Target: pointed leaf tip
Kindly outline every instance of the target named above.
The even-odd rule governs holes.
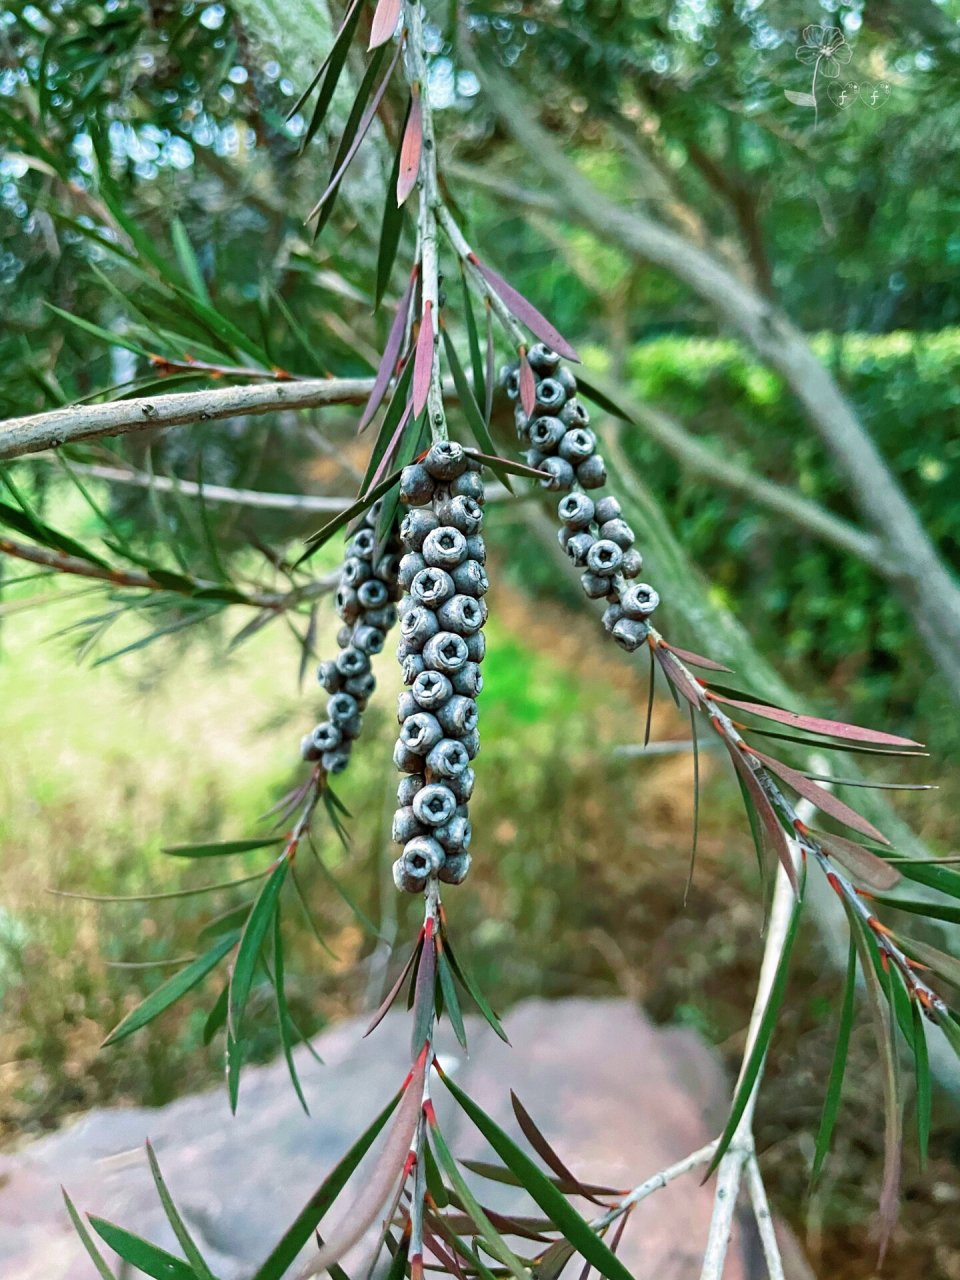
[[[519,383],[521,404],[525,413],[529,416],[533,414],[535,408],[536,386],[532,369],[525,355],[520,357],[519,368]]]
[[[372,50],[386,43],[395,33],[399,22],[401,6],[401,0],[379,0],[372,21],[368,50]]]
[[[413,373],[413,415],[417,419],[423,411],[426,405],[433,370],[434,348],[434,327],[432,311],[432,302],[428,300],[425,305],[415,351]]]
[[[477,260],[476,266],[493,290],[510,309],[513,313],[533,334],[566,359],[579,363],[580,357],[572,346],[534,306],[495,271]]]
[[[423,139],[423,123],[421,94],[419,86],[415,84],[412,90],[411,104],[401,145],[399,168],[396,193],[397,205],[403,205],[415,187],[420,169]]]

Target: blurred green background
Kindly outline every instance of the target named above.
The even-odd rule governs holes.
[[[601,192],[687,236],[798,324],[855,409],[951,570],[960,556],[960,347],[957,5],[949,3],[557,3],[464,6],[475,40],[508,70],[534,112]],[[384,181],[403,103],[388,98],[330,225],[316,241],[301,222],[326,177],[364,57],[352,57],[330,119],[301,155],[309,107],[285,119],[329,44],[330,18],[318,4],[305,22],[274,0],[58,3],[9,5],[0,17],[0,415],[10,418],[90,397],[218,384],[185,369],[161,379],[137,347],[169,359],[273,364],[306,375],[369,375],[392,317],[371,307]],[[192,614],[182,602],[151,613],[129,599],[106,630],[103,597],[79,582],[20,580],[29,568],[4,557],[0,631],[0,1000],[0,1122],[5,1142],[35,1134],[94,1104],[163,1101],[221,1078],[221,1046],[202,1043],[212,986],[110,1053],[97,1051],[104,1033],[170,972],[153,964],[193,954],[199,933],[243,895],[98,905],[49,895],[49,888],[102,894],[168,893],[222,877],[161,855],[164,844],[254,833],[260,815],[299,779],[296,745],[321,706],[311,679],[297,685],[306,617],[230,645],[247,618],[242,606]],[[682,901],[692,822],[689,752],[636,761],[614,751],[643,737],[646,672],[603,647],[574,580],[528,535],[528,503],[490,508],[493,581],[478,793],[471,810],[479,850],[469,888],[451,903],[452,920],[498,1008],[526,994],[627,993],[659,1018],[694,1024],[736,1065],[762,945],[760,896],[750,839],[728,771],[705,751],[700,866],[686,909]],[[602,422],[611,434],[671,638],[734,662],[748,687],[928,741],[939,792],[896,801],[898,815],[939,854],[956,848],[958,715],[899,595],[875,568],[695,470],[640,427]],[[478,250],[579,345],[588,369],[676,420],[700,445],[856,524],[848,486],[780,380],[676,279],[590,233],[552,196],[493,118],[450,40],[449,5],[434,5],[432,72],[447,185]],[[382,697],[340,791],[354,817],[349,851],[321,832],[324,864],[304,867],[305,884],[331,956],[290,906],[290,1006],[305,1031],[367,1004],[382,978],[373,931],[402,939],[410,924],[388,881],[394,663],[381,657]],[[346,410],[212,423],[71,450],[71,460],[280,492],[353,494],[369,448]],[[316,518],[186,502],[87,477],[88,493],[144,555],[200,575],[274,581],[266,552],[294,552]],[[839,985],[808,927],[758,1127],[781,1211],[803,1222],[806,1168],[830,1056]],[[869,1028],[859,1028],[818,1249],[837,1276],[866,1234],[878,1187],[881,1144]],[[926,1174],[907,1169],[908,1208],[890,1274],[955,1276],[956,1244],[940,1209],[957,1185],[955,1127],[944,1109]],[[841,30],[853,56],[837,79],[889,85],[881,106],[840,109],[824,90],[817,124],[784,94],[809,89],[809,68],[795,57],[810,23]],[[60,465],[19,461],[8,474],[49,522],[87,542],[106,531]],[[654,737],[686,741],[687,720],[657,699]],[[202,297],[246,338],[239,352],[196,311]],[[93,661],[178,622],[197,622],[100,667]],[[255,1054],[279,1050],[265,992]],[[336,630],[329,605],[318,612],[314,648],[328,653]],[[409,217],[390,294],[398,293],[413,243]],[[512,414],[499,404],[493,434],[509,450]]]

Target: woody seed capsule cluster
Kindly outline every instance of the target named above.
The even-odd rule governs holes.
[[[485,647],[482,628],[487,616],[484,542],[481,534],[484,494],[479,465],[456,442],[433,443],[422,462],[405,467],[400,477],[400,498],[409,508],[399,528],[404,551],[397,578],[404,593],[399,605],[401,638],[397,650],[406,689],[398,698],[400,730],[393,759],[405,776],[400,783],[392,837],[404,849],[392,868],[398,889],[420,892],[433,874],[451,885],[461,883],[469,871],[471,832],[467,807],[475,779],[470,763],[479,750],[477,698],[482,688],[480,669]]]
[[[375,687],[370,658],[383,649],[387,632],[397,621],[399,542],[393,534],[384,548],[378,548],[376,529],[381,504],[374,504],[349,542],[336,595],[336,609],[343,623],[337,637],[341,652],[335,660],[321,662],[317,678],[328,694],[327,715],[301,742],[301,756],[308,761],[319,761],[327,774],[340,773],[348,765],[352,743],[361,731],[362,714]]]
[[[603,616],[604,627],[621,647],[631,652],[640,647],[650,631],[647,619],[659,603],[659,595],[649,584],[632,582],[642,570],[642,555],[634,548],[635,533],[622,515],[620,504],[614,496],[589,495],[606,484],[606,470],[589,423],[589,413],[576,397],[577,383],[571,370],[561,363],[560,356],[541,342],[532,347],[527,357],[535,379],[535,404],[529,416],[520,403],[519,366],[506,366],[500,374],[508,396],[515,401],[515,420],[519,439],[527,445],[526,463],[550,474],[539,482],[547,489],[563,494],[558,503],[559,542],[576,566],[582,569],[582,586],[588,597],[609,601]]]

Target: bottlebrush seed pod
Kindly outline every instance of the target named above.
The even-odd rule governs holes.
[[[420,652],[428,641],[441,630],[436,613],[430,608],[424,605],[416,605],[406,612],[400,624],[400,631],[407,653]]]
[[[343,741],[340,746],[344,749],[348,749],[348,743],[358,737],[362,730],[362,716],[358,713],[339,723]]]
[[[322,753],[315,741],[312,733],[308,733],[301,739],[300,748],[301,758],[307,762],[314,762],[321,759]]]
[[[558,417],[548,416],[543,416],[538,418],[531,424],[528,435],[531,446],[546,455],[553,452],[562,441],[567,431],[565,424]]]
[[[618,603],[611,603],[605,610],[602,616],[602,623],[604,627],[608,632],[612,632],[616,624],[625,615],[622,606]]]
[[[622,562],[622,549],[612,541],[600,539],[595,541],[587,554],[586,561],[588,569],[593,573],[603,576],[610,577],[618,571]]]
[[[565,550],[578,568],[586,565],[588,555],[596,540],[592,534],[585,530],[574,534],[567,539]]]
[[[578,531],[565,526],[562,526],[557,532],[558,543],[563,551],[567,553],[570,540]]]
[[[426,535],[439,526],[439,521],[431,510],[424,508],[416,508],[407,512],[400,525],[400,534],[404,547],[411,552],[418,552],[421,548]]]
[[[442,739],[431,748],[426,758],[426,769],[428,778],[451,779],[468,767],[469,757],[463,744],[455,739]]]
[[[423,464],[428,473],[436,480],[445,481],[453,480],[467,470],[467,458],[465,450],[459,443],[452,441],[433,442],[426,455]]]
[[[385,633],[378,628],[364,624],[356,626],[353,635],[353,645],[364,654],[373,655],[380,653],[384,647],[385,639]]]
[[[466,539],[466,544],[467,558],[476,562],[481,565],[485,564],[486,558],[486,553],[484,540],[481,534],[474,534]]]
[[[595,453],[576,467],[576,480],[585,489],[594,489],[602,487],[606,483],[607,477],[606,469],[602,457]]]
[[[575,467],[594,454],[596,447],[596,438],[593,432],[586,428],[578,427],[566,431],[560,442],[558,450],[559,456]]]
[[[421,654],[409,654],[401,658],[401,673],[404,684],[409,686],[413,684],[419,674],[423,672],[425,668],[425,663]]]
[[[436,710],[436,716],[445,735],[449,737],[460,737],[476,729],[478,721],[478,709],[475,701],[462,695],[454,695]]]
[[[546,477],[540,479],[539,484],[550,491],[559,492],[568,490],[573,486],[575,475],[573,465],[560,457],[553,456],[544,459],[537,468],[547,473]]]
[[[446,703],[453,693],[451,682],[447,677],[439,672],[425,670],[418,675],[412,685],[411,695],[421,709],[432,710]]]
[[[453,855],[447,856],[438,874],[438,878],[445,883],[453,885],[459,885],[467,878],[471,865],[471,855],[467,851]]]
[[[612,630],[613,639],[628,652],[632,652],[639,648],[645,641],[649,633],[649,624],[624,617],[617,622]]]
[[[470,596],[457,594],[440,606],[435,617],[443,630],[461,636],[469,635],[479,630],[485,619],[485,611],[482,601]]]
[[[323,721],[316,725],[312,733],[314,744],[320,752],[332,751],[338,747],[342,739],[342,735],[339,727],[329,721]]]
[[[409,774],[399,781],[397,791],[397,802],[400,807],[411,805],[415,796],[425,785],[425,779],[423,774]]]
[[[343,649],[336,660],[336,664],[341,674],[348,678],[366,673],[370,668],[370,661],[368,655],[353,645]]]
[[[440,526],[427,535],[423,543],[422,554],[426,564],[432,567],[439,567],[449,570],[454,568],[467,558],[466,536],[461,532],[450,526]]]
[[[405,690],[398,695],[397,714],[397,720],[400,725],[409,717],[415,714],[422,709],[422,705],[416,700],[412,690]]]
[[[588,529],[595,516],[595,506],[593,502],[585,493],[570,493],[562,498],[558,504],[558,515],[561,521],[568,527],[575,530]]]
[[[484,633],[480,630],[466,637],[468,659],[469,663],[478,664],[485,658],[486,644]]]
[[[536,387],[535,402],[538,409],[543,413],[551,413],[564,404],[567,398],[565,389],[561,383],[552,377],[548,377],[540,380]]]
[[[466,805],[472,795],[475,783],[475,773],[472,768],[468,767],[461,772],[448,780],[446,784],[450,789],[456,798],[458,805]]]
[[[542,342],[537,342],[528,350],[527,359],[534,372],[541,375],[551,375],[560,363],[561,358],[558,353]]]
[[[424,835],[412,838],[405,846],[401,858],[408,870],[414,875],[428,877],[437,873],[444,862],[444,852],[438,841],[428,836]]]
[[[519,396],[519,372],[516,365],[512,366],[508,365],[502,367],[499,374],[499,379],[509,399],[516,400]]]
[[[423,711],[419,711],[404,720],[400,730],[400,740],[406,748],[420,755],[426,755],[444,736],[438,720],[431,714]]]
[[[622,515],[621,505],[615,497],[608,495],[597,500],[595,510],[595,518],[598,524],[602,525],[618,518]]]
[[[401,471],[399,485],[399,500],[406,505],[421,506],[429,502],[433,496],[434,490],[434,480],[423,464],[415,463],[404,467]]]
[[[436,513],[443,525],[452,526],[467,537],[479,531],[483,518],[483,512],[480,504],[467,496],[451,496],[435,506]]]
[[[375,676],[369,671],[350,678],[343,683],[344,691],[352,695],[362,704],[371,696],[375,689]]]
[[[561,365],[554,370],[551,376],[563,386],[568,399],[576,395],[577,389],[577,381],[571,370],[567,366]]]
[[[472,828],[468,819],[461,816],[452,816],[447,823],[434,829],[432,835],[442,847],[447,857],[465,852],[469,847],[472,837]]]
[[[643,569],[643,558],[641,553],[633,547],[624,553],[623,561],[621,567],[621,572],[625,578],[636,578]]]
[[[398,739],[394,747],[393,758],[394,765],[400,772],[417,775],[424,770],[424,760],[423,756],[409,749],[402,740]]]
[[[546,455],[537,449],[530,448],[525,451],[523,457],[527,466],[537,469],[541,469]]]
[[[476,698],[481,692],[483,688],[483,679],[477,661],[467,661],[458,669],[450,674],[451,683],[454,691],[465,696]]]
[[[340,579],[341,585],[354,588],[358,587],[372,575],[372,568],[369,561],[352,555],[346,559],[341,567]]]
[[[337,666],[336,662],[332,660],[325,660],[319,664],[317,674],[318,681],[327,692],[332,694],[339,690],[343,677]]]
[[[398,619],[398,612],[396,606],[392,604],[388,604],[380,608],[367,610],[364,615],[364,620],[368,625],[376,627],[385,632],[389,631],[396,623]]]
[[[403,845],[416,836],[425,834],[424,824],[417,817],[414,808],[409,806],[405,806],[395,810],[392,826],[392,838],[395,843]]]
[[[414,578],[426,565],[426,560],[422,554],[412,552],[408,552],[401,558],[398,568],[398,582],[403,590],[408,590]]]
[[[349,755],[347,751],[340,749],[333,751],[325,752],[321,758],[321,764],[326,773],[331,774],[337,774],[343,771],[349,764]]]
[[[460,740],[467,754],[468,760],[474,760],[480,749],[480,737],[478,731],[475,729],[460,736]]]
[[[468,470],[450,482],[450,497],[463,497],[471,499],[482,506],[485,500],[483,478],[476,472]]]
[[[351,644],[352,636],[352,624],[346,624],[338,629],[336,637],[338,647],[342,649],[347,647]]]
[[[427,875],[419,875],[410,870],[402,857],[393,862],[392,872],[395,885],[398,890],[411,893],[419,893],[426,887]]]
[[[423,655],[424,663],[427,668],[438,671],[452,677],[468,660],[467,645],[461,636],[444,630],[433,637],[424,646]]]
[[[327,704],[327,713],[330,720],[335,724],[339,724],[355,715],[358,710],[358,704],[355,698],[345,692],[340,692],[330,697]]]
[[[587,596],[592,599],[599,599],[604,597],[609,593],[611,584],[609,577],[598,575],[587,570],[581,576],[581,586]]]
[[[600,526],[599,533],[601,539],[613,541],[623,550],[627,550],[635,542],[635,534],[629,524],[622,517],[607,521]]]
[[[455,815],[457,800],[452,790],[447,785],[433,783],[427,785],[417,792],[413,800],[411,811],[418,822],[431,827],[439,827],[449,822]]]
[[[653,587],[645,583],[635,583],[620,592],[620,602],[625,616],[630,619],[641,620],[647,617],[655,611],[659,604],[660,600],[658,593]]]
[[[388,603],[388,590],[384,582],[373,576],[363,583],[357,591],[357,598],[362,609],[366,611],[380,608]]]
[[[410,597],[426,609],[436,609],[445,601],[455,595],[456,591],[453,578],[445,570],[428,567],[418,573],[410,585]]]
[[[462,594],[478,597],[484,595],[488,589],[488,581],[486,573],[481,563],[473,559],[468,559],[454,569],[452,575],[452,581],[455,592]]]
[[[376,536],[373,530],[368,528],[360,528],[348,544],[348,556],[361,558],[367,560],[372,559],[376,546]]]
[[[362,611],[358,592],[352,588],[341,583],[336,590],[334,601],[337,614],[345,623],[352,623],[359,617]]]
[[[590,416],[584,405],[578,400],[572,398],[567,400],[558,414],[560,418],[569,429],[586,428],[589,424]]]

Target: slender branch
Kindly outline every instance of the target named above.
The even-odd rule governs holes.
[[[107,402],[101,404],[66,407],[0,423],[0,461],[11,460],[19,456],[82,441],[146,430],[293,409],[303,409],[342,404],[363,404],[373,385],[372,379],[310,379],[244,385]]]
[[[0,539],[0,553],[25,561],[50,568],[59,573],[101,581],[114,586],[180,594],[190,599],[195,591],[223,588],[224,582],[194,578],[186,580],[182,588],[155,580],[147,573],[131,570],[104,567],[88,560],[52,549],[23,543],[5,537]],[[277,612],[283,612],[304,601],[315,599],[335,589],[339,580],[338,575],[329,575],[283,593],[239,590],[244,598],[235,602]]]
[[[747,1191],[750,1198],[770,1280],[785,1280],[783,1263],[776,1234],[773,1218],[770,1210],[765,1187],[755,1153],[747,1158],[745,1167]]]

